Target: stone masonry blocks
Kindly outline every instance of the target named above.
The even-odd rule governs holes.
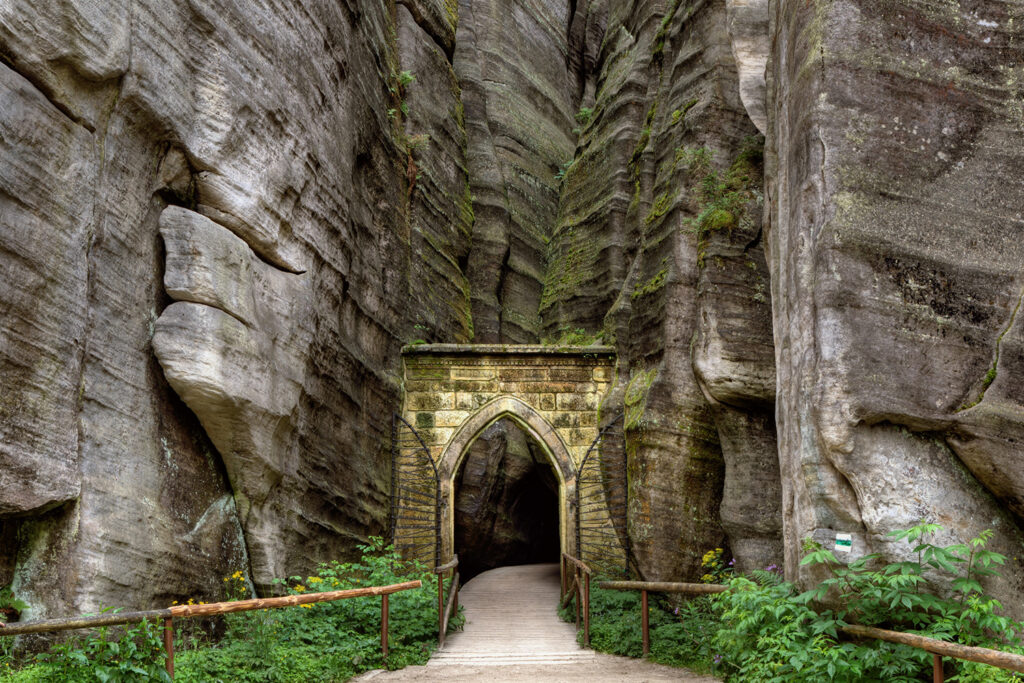
[[[488,404],[503,397],[514,397],[537,411],[551,433],[535,436],[558,439],[577,464],[597,435],[598,407],[610,388],[614,376],[615,356],[610,347],[564,347],[432,344],[407,347],[403,352],[405,396],[402,415],[416,426],[431,453],[442,453],[464,424]]]

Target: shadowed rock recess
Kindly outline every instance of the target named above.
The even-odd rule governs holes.
[[[410,342],[551,343],[599,339],[617,349],[616,376],[601,417],[624,412],[630,482],[629,531],[638,574],[653,580],[695,580],[704,551],[725,546],[743,570],[781,563],[789,579],[810,582],[798,562],[804,538],[830,543],[838,532],[853,533],[853,557],[872,551],[897,560],[907,549],[885,537],[924,518],[942,523],[950,543],[994,528],[993,548],[1012,558],[988,589],[1024,617],[1024,20],[1019,5],[998,0],[945,4],[883,0],[434,0],[244,3],[223,0],[42,3],[12,0],[0,6],[0,577],[29,606],[22,619],[75,614],[112,604],[146,608],[186,596],[219,599],[223,576],[241,568],[259,590],[328,558],[348,558],[362,539],[384,532],[388,515],[390,414],[401,406],[401,346]],[[541,493],[551,485],[521,431],[501,424],[476,442],[463,470],[459,508],[515,509],[525,482]],[[463,542],[512,555],[542,520],[493,513]]]

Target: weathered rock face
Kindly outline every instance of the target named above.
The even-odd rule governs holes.
[[[265,8],[213,1],[183,5],[160,3],[7,3],[0,11],[0,159],[0,256],[4,274],[0,358],[3,387],[0,459],[3,575],[33,608],[25,617],[73,613],[112,603],[143,607],[186,595],[220,597],[220,575],[250,568],[257,584],[327,557],[352,552],[354,539],[382,531],[386,514],[386,415],[397,403],[398,349],[421,325],[432,337],[466,339],[470,330],[468,293],[458,265],[468,250],[469,211],[465,168],[448,160],[464,158],[459,99],[450,68],[455,18],[443,3],[411,3],[392,12],[379,4],[285,5]],[[417,126],[427,127],[429,140],[416,139]]]
[[[769,82],[769,246],[779,394],[778,424],[788,576],[800,576],[797,560],[802,537],[829,542],[837,530],[854,533],[853,555],[875,550],[894,558],[908,549],[885,538],[887,532],[927,518],[947,527],[940,541],[969,538],[987,527],[996,531],[992,547],[1014,559],[991,589],[1020,611],[1024,572],[1021,529],[1021,320],[1019,315],[1024,279],[1024,249],[1020,240],[1024,199],[1024,123],[1020,108],[1022,51],[1019,9],[1002,2],[939,6],[883,2],[779,3],[772,4]]]
[[[543,562],[557,562],[559,558],[559,521],[558,482],[554,472],[537,445],[520,429],[505,418],[488,428],[469,449],[456,482],[455,546],[459,554],[461,580],[468,580],[480,572],[502,566]]]
[[[779,559],[779,488],[772,421],[774,382],[767,275],[760,239],[756,179],[726,178],[726,172],[755,131],[740,100],[723,2],[692,5],[638,2],[591,9],[595,17],[606,17],[595,71],[587,75],[595,83],[588,124],[582,130],[575,158],[566,171],[541,308],[546,331],[579,327],[604,333],[619,349],[619,389],[605,409],[625,409],[631,480],[631,535],[640,573],[650,578],[697,577],[703,551],[726,544],[726,530],[741,566],[762,566]],[[740,495],[720,511],[723,488]],[[747,172],[759,177],[756,159]]]
[[[0,8],[0,580],[33,606],[26,617],[74,613],[114,603],[145,607],[189,595],[217,598],[223,574],[245,567],[257,584],[352,550],[355,541],[384,530],[387,496],[387,415],[399,405],[399,347],[412,340],[523,342],[600,334],[619,351],[616,384],[601,413],[625,412],[632,492],[630,527],[638,568],[646,578],[694,579],[704,550],[727,544],[742,569],[785,561],[788,577],[809,581],[797,566],[802,540],[852,531],[855,551],[901,556],[884,535],[926,517],[944,524],[948,541],[995,527],[994,548],[1017,560],[991,590],[1021,613],[1024,520],[1024,325],[1022,23],[1018,8],[998,0],[962,4],[641,0],[426,0],[258,5],[223,0],[43,3],[13,0]],[[481,440],[463,479],[469,506],[513,505],[514,489],[527,476],[520,442],[506,435]],[[522,534],[492,519],[507,552]],[[484,462],[503,463],[501,487]]]
[[[569,52],[568,28],[574,4],[566,0],[461,0],[454,66],[462,85],[468,137],[468,164],[475,222],[467,270],[477,342],[538,342],[540,323],[537,313],[541,295],[546,249],[559,201],[557,172],[572,157],[574,141],[571,132],[577,86],[566,66]]]

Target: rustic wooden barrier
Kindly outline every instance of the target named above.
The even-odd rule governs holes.
[[[1024,673],[1024,656],[992,649],[962,645],[919,635],[858,625],[848,625],[839,628],[845,633],[862,638],[872,638],[919,648],[933,654],[933,683],[943,683],[944,677],[942,656],[981,663],[1018,672]],[[598,584],[600,588],[611,590],[640,590],[642,594],[641,606],[642,614],[641,622],[644,655],[649,654],[648,592],[670,592],[696,594],[709,594],[726,592],[730,587],[719,584],[666,582],[617,581],[603,581]]]
[[[150,619],[157,621],[164,620],[164,645],[166,652],[166,669],[170,677],[174,677],[173,619],[209,616],[264,609],[272,609],[376,595],[380,595],[382,599],[381,640],[383,657],[388,657],[388,619],[389,613],[388,596],[393,593],[421,587],[422,581],[416,580],[398,584],[286,596],[194,605],[177,605],[165,609],[107,614],[88,617],[77,617],[0,625],[0,637],[46,632],[53,632],[141,622]]]
[[[457,568],[459,563],[457,554],[449,562],[434,569],[438,582],[438,597],[439,643],[438,648],[442,649],[445,643],[448,623],[453,610],[457,613],[458,606],[459,575]],[[449,586],[449,597],[447,603],[444,602],[444,587],[443,582],[444,576],[450,569],[453,573]]]
[[[591,568],[582,561],[562,552],[562,569],[563,607],[568,604],[570,595],[574,595],[576,602],[576,630],[580,629],[581,601],[584,635],[584,646],[589,648],[590,640],[589,636],[590,614],[590,584],[592,572]],[[573,575],[572,586],[569,593],[565,592],[569,566],[573,566]],[[583,580],[581,585],[581,576]]]

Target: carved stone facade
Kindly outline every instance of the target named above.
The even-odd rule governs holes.
[[[403,348],[404,392],[402,418],[415,429],[434,464],[440,484],[440,516],[442,557],[447,558],[454,552],[454,482],[468,448],[486,428],[505,416],[515,422],[540,444],[559,480],[561,549],[574,553],[575,493],[579,467],[598,434],[602,419],[612,417],[601,413],[602,404],[614,381],[615,353],[611,347],[553,347],[549,346],[428,344]],[[401,545],[403,523],[399,518],[396,528],[396,544]],[[435,514],[426,507],[417,517]],[[404,469],[398,468],[397,477],[402,477]]]

